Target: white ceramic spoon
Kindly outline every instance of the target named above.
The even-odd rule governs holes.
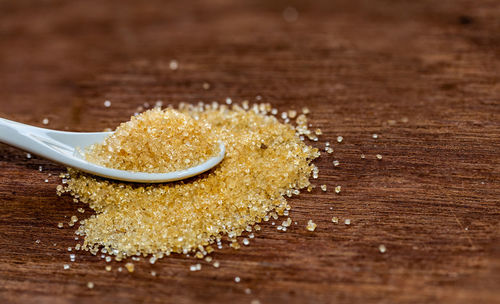
[[[175,181],[185,179],[202,173],[212,168],[221,162],[225,154],[225,147],[223,143],[220,143],[220,152],[215,156],[203,163],[187,169],[179,171],[164,173],[157,173],[135,172],[108,168],[91,163],[85,160],[76,148],[79,147],[82,151],[86,147],[96,143],[101,142],[113,132],[94,132],[90,133],[78,132],[65,132],[36,127],[0,118],[0,142],[8,144],[51,160],[88,173],[112,179],[132,182],[151,183],[155,183]]]

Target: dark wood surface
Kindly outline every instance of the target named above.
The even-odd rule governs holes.
[[[226,247],[212,255],[222,264],[218,270],[204,263],[200,272],[188,271],[195,260],[173,255],[152,266],[144,260],[137,262],[134,274],[116,272],[119,263],[112,262],[113,272],[105,272],[104,261],[87,253],[77,252],[76,262],[70,263],[67,248],[75,245],[73,229],[57,229],[57,222],[66,222],[80,205],[54,193],[63,167],[40,158],[27,159],[24,152],[0,143],[0,303],[200,303],[249,303],[253,300],[270,303],[500,303],[500,59],[500,1],[488,1],[190,1],[170,3],[163,1],[0,1],[0,116],[40,126],[44,117],[51,119],[48,127],[64,130],[93,131],[115,126],[128,118],[141,103],[159,100],[169,103],[221,100],[228,96],[237,101],[259,97],[283,110],[310,106],[312,126],[324,129],[318,147],[342,134],[345,142],[334,145],[335,154],[322,156],[317,163],[321,172],[317,184],[328,184],[327,194],[318,189],[291,199],[292,218],[300,224],[281,234],[268,222],[248,247],[235,251]],[[331,224],[332,216],[352,220],[351,226]],[[310,218],[318,224],[316,232],[309,232],[303,227]],[[168,68],[171,59],[179,60],[177,72]],[[335,185],[343,185],[340,196],[332,192]],[[283,11],[290,6],[298,11],[298,19],[292,23],[294,9]],[[380,243],[388,247],[385,255],[378,252]],[[102,106],[105,99],[113,101],[110,109]],[[342,162],[338,168],[332,166],[333,158]],[[88,290],[86,282],[93,281],[96,288]],[[203,82],[211,83],[210,90],[203,90]],[[70,270],[62,270],[65,263],[72,264]]]

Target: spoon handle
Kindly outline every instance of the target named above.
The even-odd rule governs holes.
[[[73,151],[71,148],[59,142],[54,140],[47,135],[51,130],[36,127],[1,118],[0,119],[0,142],[2,142],[21,149],[44,157],[56,161],[59,159],[59,154],[64,152],[69,153]]]

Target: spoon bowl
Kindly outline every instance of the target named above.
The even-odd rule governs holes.
[[[137,172],[107,168],[87,161],[79,151],[79,149],[83,150],[89,146],[101,142],[114,132],[70,132],[60,131],[36,127],[1,118],[0,119],[0,142],[8,144],[67,166],[92,174],[107,178],[124,181],[146,183],[156,183],[176,181],[188,178],[202,173],[211,169],[221,162],[225,154],[225,146],[221,141],[219,144],[219,151],[217,155],[198,165],[182,170],[164,173],[157,173]]]

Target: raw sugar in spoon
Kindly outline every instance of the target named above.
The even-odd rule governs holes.
[[[0,118],[0,142],[5,143],[51,160],[58,163],[92,174],[112,179],[131,182],[150,183],[157,183],[175,181],[185,179],[202,173],[212,168],[221,162],[225,154],[225,146],[221,141],[219,144],[219,151],[217,155],[198,165],[184,170],[162,173],[156,173],[136,172],[114,169],[101,166],[88,162],[81,154],[77,148],[84,149],[89,146],[103,141],[108,136],[114,132],[66,132],[36,127]]]

